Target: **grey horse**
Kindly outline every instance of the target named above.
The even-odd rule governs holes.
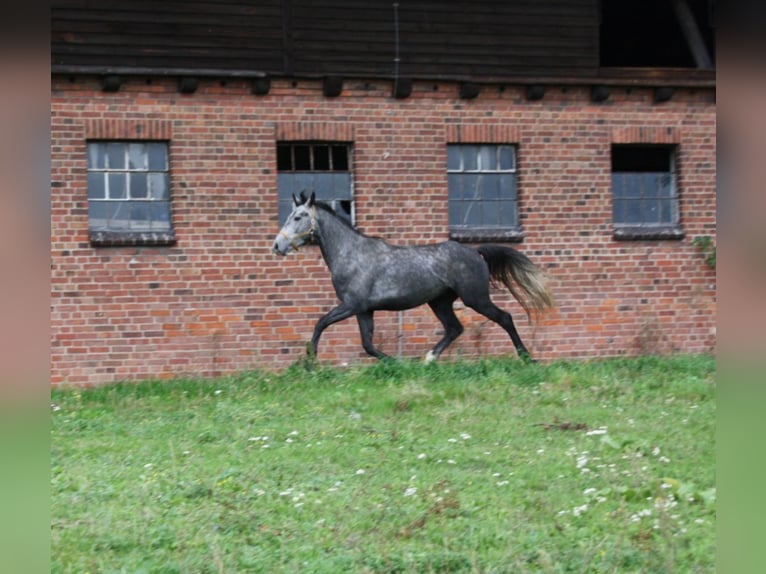
[[[531,319],[531,309],[538,312],[554,305],[544,272],[532,263],[527,256],[507,246],[487,244],[475,248],[453,241],[422,245],[406,246],[391,245],[382,239],[364,235],[355,229],[326,203],[316,200],[314,192],[307,198],[302,191],[300,198],[293,197],[294,208],[276,238],[272,249],[276,255],[285,255],[307,244],[317,244],[330,271],[333,285],[340,303],[317,321],[308,350],[309,355],[316,355],[321,334],[328,326],[353,316],[357,318],[363,347],[367,354],[379,358],[388,357],[373,344],[374,322],[373,317],[375,310],[407,310],[427,303],[444,327],[444,336],[425,356],[427,362],[436,359],[465,329],[453,311],[453,302],[459,297],[467,306],[503,327],[508,334],[520,358],[532,360],[516,329],[511,315],[495,305],[490,298],[490,282],[503,283],[520,303]]]

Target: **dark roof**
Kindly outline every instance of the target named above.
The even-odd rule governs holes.
[[[477,81],[498,81],[523,78],[595,78],[599,72],[599,5],[607,0],[481,0],[474,2],[447,0],[392,1],[370,0],[253,0],[247,1],[225,0],[52,0],[51,49],[53,72],[102,69],[226,71],[243,75],[377,77],[399,76],[420,79],[469,79]]]

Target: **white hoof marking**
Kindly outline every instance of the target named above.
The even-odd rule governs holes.
[[[431,351],[429,350],[426,354],[424,359],[424,363],[429,363],[436,360],[439,357]]]

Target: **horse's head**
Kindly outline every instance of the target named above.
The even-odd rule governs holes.
[[[296,251],[301,247],[314,241],[316,229],[316,216],[315,195],[313,191],[308,199],[302,191],[299,199],[293,195],[294,207],[283,226],[278,233],[273,246],[273,253],[284,256],[292,250]]]

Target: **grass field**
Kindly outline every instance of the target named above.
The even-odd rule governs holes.
[[[696,356],[525,365],[514,359],[429,364],[395,361],[342,369],[318,366],[308,371],[297,366],[280,373],[254,372],[214,380],[157,382],[52,391],[52,573],[138,573],[299,572],[303,573],[518,572],[633,572],[698,573],[715,571],[715,359]]]

